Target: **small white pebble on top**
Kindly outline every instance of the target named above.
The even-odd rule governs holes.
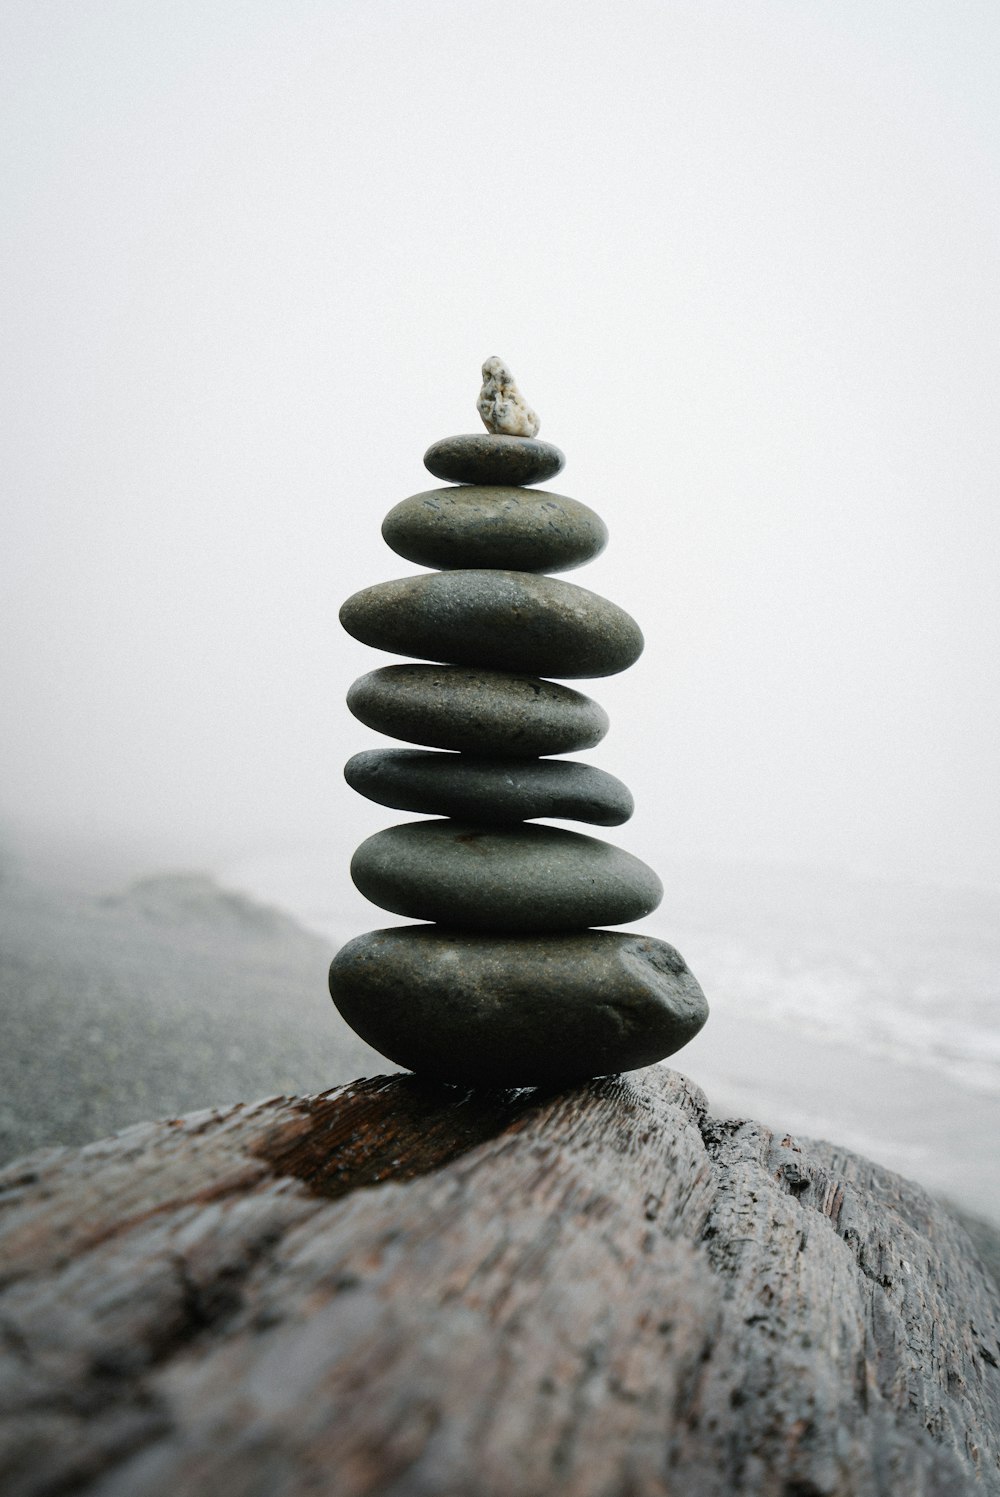
[[[477,403],[477,409],[488,431],[495,434],[529,437],[537,436],[540,426],[539,418],[527,404],[518,389],[512,372],[500,358],[493,356],[482,365],[483,383]]]

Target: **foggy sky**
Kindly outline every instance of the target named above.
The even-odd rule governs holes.
[[[390,661],[341,633],[336,609],[357,588],[414,570],[381,543],[381,516],[402,497],[435,485],[420,461],[432,440],[475,428],[480,363],[502,355],[569,462],[552,486],[597,508],[612,531],[606,555],[567,578],[623,603],[645,630],[646,654],[626,676],[581,685],[611,712],[612,731],[591,758],[633,786],[638,812],[613,838],[655,864],[657,853],[822,864],[949,883],[1000,881],[997,394],[1000,371],[1000,8],[986,0],[571,4],[397,3],[7,3],[0,9],[4,500],[0,520],[1,823],[139,839],[192,859],[314,841],[344,852],[392,816],[346,790],[342,761],[379,740],[349,716],[342,698],[354,676]]]

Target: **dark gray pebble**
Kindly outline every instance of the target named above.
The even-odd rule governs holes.
[[[668,944],[636,933],[589,932],[565,936],[495,937],[449,932],[434,926],[412,926],[366,932],[340,949],[330,969],[330,991],[342,1016],[363,1039],[398,1065],[447,1081],[506,1086],[547,1084],[636,1069],[675,1053],[699,1031],[709,1014],[704,995],[679,954]]]
[[[443,665],[394,665],[373,671],[355,681],[346,696],[349,710],[368,727],[395,738],[436,748],[531,759],[543,755],[582,751],[599,743],[608,730],[609,719],[602,707],[585,695],[561,684],[532,677]]]
[[[526,488],[463,485],[424,491],[400,502],[387,515],[382,526],[383,539],[398,554],[419,565],[438,568],[495,568],[547,573],[569,570],[597,557],[607,543],[607,529],[600,517],[585,505],[567,496]]]
[[[443,923],[453,928],[522,933],[569,931],[623,923],[646,916],[659,904],[664,890],[655,872],[632,854],[596,838],[558,828],[528,824],[487,827],[446,819],[405,823],[382,830],[364,841],[352,858],[351,875],[361,894],[382,908],[409,917]]]
[[[484,433],[447,437],[431,445],[424,457],[424,466],[435,476],[449,482],[477,484],[522,485],[543,482],[557,475],[565,465],[565,455],[554,445],[537,439]]]
[[[391,653],[548,677],[568,678],[601,677],[627,670],[640,656],[644,641],[638,625],[623,609],[597,594],[565,581],[518,571],[464,570],[428,573],[380,583],[353,594],[341,607],[340,620],[347,632],[364,643]]]
[[[485,758],[462,754],[445,754],[413,749],[373,749],[354,754],[345,767],[344,776],[353,789],[377,803],[395,808],[474,821],[519,821],[543,818],[581,821],[606,826],[620,825],[630,818],[634,803],[628,788],[617,778],[591,765],[571,760]]]

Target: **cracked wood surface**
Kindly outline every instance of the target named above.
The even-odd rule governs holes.
[[[733,1493],[807,1497],[1000,1493],[1000,1343],[994,1294],[962,1229],[916,1186],[832,1145],[781,1138],[758,1124],[712,1121],[701,1093],[675,1072],[659,1068],[556,1092],[463,1092],[401,1076],[365,1081],[314,1098],[280,1099],[138,1127],[87,1148],[36,1153],[0,1174],[0,1490],[15,1497],[85,1492],[94,1497],[296,1497],[305,1493],[407,1497],[727,1497]]]

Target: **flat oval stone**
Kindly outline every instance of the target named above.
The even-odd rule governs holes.
[[[423,460],[426,468],[435,476],[449,482],[478,484],[521,485],[543,482],[557,475],[565,465],[565,456],[558,447],[538,439],[486,433],[452,436],[436,442],[426,452]]]
[[[388,514],[382,524],[382,536],[394,552],[419,565],[438,568],[494,568],[547,573],[569,570],[596,557],[607,545],[608,531],[598,514],[577,500],[547,491],[512,487],[461,485],[424,491],[400,502]]]
[[[355,681],[347,694],[348,709],[367,726],[388,736],[437,748],[532,759],[541,755],[580,751],[598,744],[608,731],[609,717],[595,701],[571,688],[535,678],[445,665],[397,665],[376,669]]]
[[[645,916],[659,904],[663,891],[658,875],[638,858],[610,844],[576,832],[530,824],[487,828],[448,819],[405,823],[378,832],[361,844],[352,858],[351,875],[359,891],[372,902],[395,913],[463,929],[514,932],[561,932],[622,923]]]
[[[356,937],[341,948],[330,967],[330,992],[345,1021],[368,1043],[398,1065],[445,1081],[500,1086],[526,1086],[568,1081],[643,1067],[674,1053],[696,1035],[709,1015],[705,996],[679,954],[668,944],[636,933],[597,931],[561,936],[486,936],[445,931],[434,925],[376,930]]]
[[[634,803],[628,788],[615,777],[591,765],[575,761],[475,757],[468,754],[443,754],[414,749],[373,749],[354,754],[345,767],[344,776],[355,791],[388,807],[474,821],[520,821],[544,818],[581,821],[606,826],[620,825],[630,818]]]
[[[644,641],[639,627],[625,611],[599,595],[565,581],[524,572],[504,570],[457,570],[422,574],[376,584],[352,595],[340,609],[340,621],[347,632],[365,644],[396,654],[548,677],[602,677],[624,671],[640,657]]]

